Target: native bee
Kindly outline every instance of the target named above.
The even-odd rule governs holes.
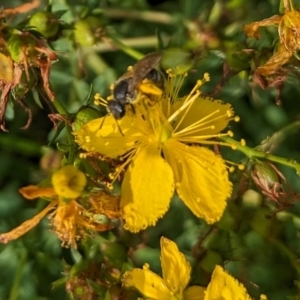
[[[162,57],[163,51],[146,54],[146,56],[139,61],[117,80],[114,86],[112,93],[112,98],[107,104],[107,108],[108,112],[112,114],[115,119],[120,119],[125,116],[126,110],[126,105],[131,105],[133,112],[134,110],[133,104],[140,100],[140,93],[137,88],[140,83],[145,79],[149,80],[158,86],[162,85],[164,79],[162,74],[155,68],[159,63]]]

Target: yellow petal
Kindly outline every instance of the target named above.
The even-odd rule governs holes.
[[[125,229],[136,232],[155,224],[159,218],[163,216],[168,209],[172,195],[173,197],[174,189],[174,184],[173,173],[167,162],[161,157],[159,147],[155,144],[150,144],[139,149],[139,151],[134,158],[125,174],[122,184],[121,195],[121,201],[120,205],[123,210],[123,217],[125,221]]]
[[[204,300],[205,292],[206,288],[198,286],[189,286],[183,293],[183,300]]]
[[[107,156],[111,158],[115,158],[127,152],[132,148],[136,141],[139,136],[138,130],[133,123],[134,119],[126,115],[125,117],[117,121],[110,115],[105,116],[105,117],[93,120],[83,125],[80,130],[75,133],[75,138],[80,147],[85,150],[89,152],[96,152]],[[121,128],[122,134],[120,131]],[[124,135],[123,137],[122,132]]]
[[[51,198],[56,195],[56,193],[52,187],[41,187],[32,185],[28,185],[30,186],[23,187],[19,189],[20,194],[25,198],[30,200],[35,199],[40,197]]]
[[[169,300],[172,296],[171,292],[168,289],[164,281],[156,274],[147,268],[141,269],[136,268],[129,271],[125,272],[122,278],[122,282],[124,286],[129,287],[133,287],[140,291],[143,295],[147,298],[158,300]]]
[[[251,299],[246,290],[245,287],[234,278],[230,275],[220,266],[216,266],[212,275],[211,281],[209,284],[205,293],[205,300],[251,300]]]
[[[7,83],[12,83],[14,78],[14,68],[12,59],[8,56],[4,55],[5,54],[0,53],[0,80],[2,80]]]
[[[217,155],[209,149],[203,147],[189,146],[183,144],[171,138],[166,144],[164,152],[166,159],[173,169],[176,185],[176,189],[179,196],[183,201],[196,216],[203,219],[210,224],[218,221],[221,217],[226,206],[226,199],[230,196],[232,189],[232,185],[228,178],[228,175],[225,164],[221,157]]]
[[[185,258],[183,254],[179,251],[177,246],[174,242],[163,237],[162,236],[160,241],[161,247],[161,259],[163,278],[170,291],[171,291],[175,294],[180,294],[180,296],[187,285],[190,279],[191,267],[189,263]]]
[[[53,187],[55,191],[59,196],[70,199],[79,197],[84,189],[86,185],[87,181],[85,174],[72,165],[66,165],[59,170],[53,174],[51,179]]]
[[[282,16],[277,15],[273,15],[273,16],[267,19],[264,19],[260,21],[251,23],[244,26],[244,30],[246,34],[250,37],[254,37],[258,39],[259,35],[258,31],[259,27],[277,25],[281,22]]]
[[[46,208],[32,218],[24,222],[20,225],[9,232],[7,233],[0,234],[0,242],[5,244],[9,242],[18,238],[26,233],[38,224],[45,215],[57,205],[57,201],[52,201]]]
[[[265,76],[275,74],[278,69],[289,61],[293,54],[294,53],[286,49],[285,45],[279,45],[278,49],[277,50],[266,63],[262,66],[257,68],[257,73],[261,74]]]
[[[189,108],[185,110],[179,114],[177,119],[177,123],[179,122],[178,128],[176,127],[176,123],[172,124],[173,128],[177,128],[174,133],[185,132],[180,134],[180,137],[194,137],[195,140],[202,136],[205,140],[205,136],[209,136],[218,134],[221,131],[227,126],[230,119],[234,114],[232,107],[229,103],[223,103],[222,101],[209,98],[198,97],[194,101]],[[183,104],[185,97],[174,103],[172,110],[175,111],[179,109]]]

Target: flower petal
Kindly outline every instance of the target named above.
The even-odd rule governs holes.
[[[41,187],[32,185],[28,185],[30,186],[23,187],[19,189],[20,194],[25,198],[31,200],[35,199],[40,197],[51,198],[56,195],[56,193],[52,187]]]
[[[159,218],[163,216],[168,209],[172,195],[173,197],[174,189],[174,184],[173,173],[168,163],[161,157],[159,147],[155,144],[150,144],[139,149],[139,152],[137,153],[125,174],[122,184],[121,195],[121,201],[120,205],[123,210],[123,217],[125,221],[124,228],[133,232],[136,232],[155,224]]]
[[[205,293],[205,300],[230,300],[234,299],[243,300],[251,300],[251,299],[246,290],[245,287],[234,278],[230,275],[220,266],[216,266],[212,275],[211,281],[209,284]]]
[[[205,292],[206,288],[198,286],[189,286],[183,293],[183,300],[204,300]]]
[[[181,132],[178,137],[184,136],[186,139],[186,137],[209,136],[218,134],[221,131],[228,125],[229,120],[233,117],[234,113],[232,108],[229,103],[223,103],[222,101],[209,98],[205,97],[198,97],[193,101],[191,105],[178,114],[177,121],[172,125],[175,129],[175,134]],[[175,102],[172,108],[173,112],[181,108],[184,102],[185,98],[183,98]],[[177,129],[176,127],[176,123],[180,123]]]
[[[122,278],[122,282],[124,286],[129,287],[134,287],[138,290],[147,298],[158,300],[169,300],[172,296],[171,292],[168,289],[163,279],[156,274],[147,268],[141,269],[136,268],[129,271],[125,272]]]
[[[217,155],[209,149],[203,147],[187,146],[171,138],[166,144],[164,151],[165,157],[173,169],[176,185],[176,189],[179,196],[189,208],[197,217],[205,219],[208,224],[216,222],[220,219],[226,206],[226,199],[230,196],[232,189],[232,185],[228,178],[228,175],[225,164],[221,157]]]
[[[9,232],[0,234],[0,242],[5,244],[9,242],[18,238],[26,233],[38,224],[45,215],[54,208],[57,204],[57,200],[50,202],[42,211],[30,219],[24,222],[20,225]]]
[[[264,19],[260,21],[251,23],[244,26],[244,30],[247,36],[249,37],[253,37],[258,38],[259,36],[259,34],[258,29],[260,28],[258,27],[279,25],[281,21],[282,17],[283,16],[275,15],[274,15],[269,18],[265,19]]]
[[[162,268],[163,278],[170,291],[171,291],[175,294],[179,293],[181,295],[183,291],[187,285],[190,279],[191,267],[189,263],[186,259],[184,255],[179,250],[177,246],[174,242],[163,237],[162,236],[160,241],[161,247],[161,262]]]
[[[126,115],[125,117],[118,121],[110,115],[105,116],[105,117],[93,120],[85,124],[81,127],[79,131],[75,132],[75,138],[80,147],[89,152],[97,152],[112,158],[122,155],[131,149],[135,143],[139,135],[139,131],[133,126],[133,122],[134,118]],[[120,131],[121,128],[122,134]]]

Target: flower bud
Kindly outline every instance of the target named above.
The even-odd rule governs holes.
[[[274,165],[268,162],[263,161],[259,161],[257,160],[252,167],[251,176],[252,180],[253,179],[257,186],[264,190],[268,190],[269,191],[272,189],[276,188],[276,185],[279,185],[279,181],[280,181],[279,175],[281,175]]]
[[[81,127],[86,123],[94,119],[99,118],[102,116],[102,113],[96,109],[91,107],[84,107],[77,112],[75,119],[73,123],[73,130],[76,131],[80,130]]]
[[[58,32],[59,28],[59,22],[55,15],[53,13],[45,11],[40,11],[31,16],[31,17],[29,21],[29,26],[33,28],[35,30],[40,33],[46,38],[51,38],[56,36]]]
[[[38,47],[37,42],[33,37],[29,35],[25,35],[20,33],[21,34],[12,34],[8,40],[7,43],[7,48],[11,56],[12,60],[18,63],[25,59],[29,59],[33,57],[36,53],[35,47]]]
[[[96,17],[94,16],[88,16],[84,19],[82,19],[76,22],[74,26],[75,30],[74,33],[75,41],[79,44],[83,46],[91,46],[95,44],[99,39],[101,33],[102,25],[101,21]]]
[[[123,244],[115,242],[106,242],[101,245],[101,249],[102,253],[107,260],[109,261],[112,266],[119,269],[122,267],[123,263],[126,259],[127,255],[125,246]]]
[[[203,269],[207,272],[211,273],[214,269],[216,265],[223,265],[223,259],[221,255],[217,252],[213,250],[207,250],[201,260],[200,264]]]
[[[227,52],[226,56],[226,60],[229,66],[233,69],[237,71],[239,71],[246,70],[250,68],[250,64],[253,53],[254,52],[247,52],[247,51],[243,49],[239,49],[235,47],[233,48]]]

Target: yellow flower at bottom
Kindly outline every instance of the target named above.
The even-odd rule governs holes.
[[[213,271],[211,280],[205,292],[204,300],[251,300],[251,298],[248,294],[245,287],[240,283],[233,277],[226,272],[222,267],[217,265]],[[267,300],[267,297],[263,294],[261,294],[260,297],[261,300]]]
[[[161,300],[199,300],[203,299],[204,293],[204,288],[197,286],[189,287],[187,290],[186,287],[190,279],[191,267],[189,263],[178,249],[177,245],[173,242],[163,237],[160,239],[161,247],[162,278],[150,270],[148,265],[145,265],[143,269],[136,268],[124,273],[122,280],[123,285],[127,287],[134,287],[142,293],[146,299]]]
[[[178,89],[175,85],[176,80],[171,78],[164,93],[157,100],[157,94],[153,100],[147,96],[135,106],[135,114],[128,113],[118,122],[123,134],[121,134],[115,119],[110,115],[88,122],[75,134],[77,143],[85,150],[89,152],[100,153],[111,158],[122,157],[123,164],[116,171],[114,178],[118,177],[121,172],[126,169],[121,189],[121,206],[125,223],[124,228],[136,232],[156,223],[167,211],[175,189],[182,200],[197,217],[202,218],[209,223],[214,223],[220,219],[226,206],[226,201],[231,194],[232,185],[228,178],[227,168],[222,158],[211,150],[201,146],[216,144],[212,139],[229,133],[220,133],[235,116],[230,105],[217,100],[199,97],[200,93],[198,89],[203,82],[199,80],[195,87],[187,97],[177,98]]]

